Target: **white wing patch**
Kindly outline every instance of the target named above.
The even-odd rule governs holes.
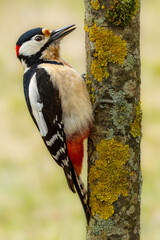
[[[57,162],[61,154],[65,153],[65,149],[61,147],[57,152],[56,155],[54,155],[52,154],[53,157]]]
[[[39,128],[40,133],[42,137],[46,136],[48,132],[47,124],[46,123],[42,112],[43,104],[44,103],[40,103],[40,96],[38,91],[36,77],[36,73],[35,73],[32,78],[29,85],[29,94],[30,104],[32,109],[32,113],[34,117]]]
[[[46,141],[46,143],[48,146],[52,146],[54,143],[58,138],[62,140],[61,141],[65,142],[64,141],[64,138],[61,136],[59,132],[56,133],[58,134],[53,135],[49,141]],[[59,123],[59,125],[60,125],[60,124]]]
[[[66,159],[64,160],[62,160],[62,162],[64,166],[68,166],[69,167],[68,161],[69,163],[68,157],[66,161]]]

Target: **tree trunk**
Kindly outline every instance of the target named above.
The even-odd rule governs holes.
[[[95,121],[89,141],[88,180],[89,198],[89,206],[91,210],[90,220],[87,231],[87,240],[138,240],[140,237],[140,200],[142,180],[140,166],[141,117],[140,94],[140,52],[139,37],[140,33],[139,12],[139,0],[118,0],[114,1],[98,0],[85,0],[85,20],[86,42],[87,68],[86,80],[93,105],[95,116]]]

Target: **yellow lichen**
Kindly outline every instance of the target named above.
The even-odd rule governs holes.
[[[89,32],[89,28],[87,24],[86,26],[85,24],[84,29],[86,32]]]
[[[107,78],[109,75],[107,68],[108,62],[117,63],[122,64],[127,54],[127,49],[126,45],[127,43],[124,39],[123,41],[121,36],[114,35],[112,31],[109,30],[102,27],[98,27],[95,23],[90,29],[86,25],[85,27],[85,31],[89,32],[90,41],[94,42],[95,44],[95,48],[94,59],[92,62],[91,69],[92,73],[94,76],[98,81],[102,81],[103,78]]]
[[[93,105],[95,101],[95,91],[93,87],[91,86],[91,82],[88,78],[88,77],[87,75],[87,79],[86,84],[89,92],[90,94],[90,98]]]
[[[100,7],[99,1],[97,0],[92,1],[94,0],[92,0],[91,3],[92,7],[96,10],[98,10]]]
[[[93,215],[99,214],[102,219],[107,219],[114,214],[114,210],[113,203],[118,199],[119,195],[127,196],[128,194],[127,186],[128,186],[127,182],[127,178],[129,174],[127,170],[126,170],[124,166],[129,158],[129,146],[121,143],[112,138],[111,140],[102,140],[97,146],[97,151],[99,154],[99,160],[95,160],[95,164],[90,168],[89,177],[89,182],[91,191],[90,200],[89,205],[90,203],[91,210]]]
[[[142,114],[141,107],[141,103],[139,102],[136,108],[136,117],[132,124],[131,125],[131,130],[130,132],[134,138],[136,137],[140,138],[141,136],[141,126]]]
[[[128,175],[133,176],[134,174],[134,172],[132,172]]]

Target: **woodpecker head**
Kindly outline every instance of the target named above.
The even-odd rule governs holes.
[[[45,28],[35,28],[28,31],[23,34],[18,40],[16,44],[16,52],[17,56],[25,67],[29,67],[35,64],[41,63],[48,60],[58,60],[58,59],[60,55],[60,41],[63,37],[67,35],[75,29],[75,25],[71,25],[57,30],[52,31]]]

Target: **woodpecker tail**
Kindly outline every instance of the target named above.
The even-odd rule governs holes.
[[[72,170],[71,171],[72,167],[73,166],[67,167],[69,166],[64,166],[64,168],[63,169],[66,177],[67,183],[70,189],[73,193],[76,193],[75,186],[74,185]]]
[[[77,174],[73,167],[72,168],[72,174],[73,180],[76,190],[78,194],[84,210],[87,222],[88,224],[89,222],[90,212],[87,202],[87,191],[81,178]]]
[[[78,194],[84,210],[87,222],[88,223],[89,223],[89,219],[90,213],[89,208],[87,202],[87,191],[82,180],[79,175],[78,176],[71,162],[68,163],[70,164],[65,164],[63,167],[64,172],[66,177],[67,182],[70,189],[73,193],[77,193],[75,192],[77,191]],[[76,191],[75,190],[76,188]]]

